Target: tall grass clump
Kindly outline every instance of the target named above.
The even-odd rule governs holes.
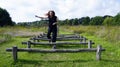
[[[96,28],[92,26],[85,26],[79,25],[81,26],[71,26],[67,29],[69,29],[74,33],[80,34],[85,33],[89,34],[90,35],[94,35],[94,34],[97,29],[98,28]]]
[[[0,43],[2,43],[7,42],[12,40],[12,36],[8,34],[0,34]]]
[[[120,40],[120,27],[118,26],[84,26],[81,25],[77,26],[61,26],[63,31],[64,28],[65,31],[79,34],[85,34],[95,36],[103,39],[111,42],[119,42]]]
[[[112,42],[116,42],[120,41],[120,27],[118,26],[103,26],[98,30],[100,31],[96,31],[95,35],[99,37],[103,38],[108,41]]]

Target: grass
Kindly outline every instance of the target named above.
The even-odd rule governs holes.
[[[0,39],[5,38],[11,38],[5,42],[1,43],[0,44],[0,67],[119,67],[120,65],[120,40],[119,42],[120,34],[120,27],[114,27],[96,26],[60,26],[60,34],[77,33],[82,35],[95,42],[95,45],[92,46],[95,47],[99,44],[106,49],[106,51],[102,53],[102,60],[100,61],[96,61],[95,56],[96,58],[96,53],[94,52],[74,53],[52,53],[54,54],[48,53],[37,53],[19,52],[18,55],[18,60],[16,63],[13,61],[12,54],[11,52],[6,52],[5,49],[8,48],[9,48],[15,45],[19,47],[20,48],[26,48],[26,46],[21,44],[22,41],[28,41],[30,37],[34,36],[35,35],[39,35],[35,33],[38,32],[45,32],[46,28],[47,27],[34,28],[16,27],[11,27],[1,28],[0,30],[1,36],[0,34]],[[58,48],[62,49],[63,48],[85,48],[87,47],[76,45],[74,46],[59,46]],[[19,32],[16,31],[28,32],[34,35],[29,35],[29,38],[26,33],[23,37],[23,35],[15,36],[13,36]],[[37,48],[42,49],[44,48],[51,49],[51,46],[32,46],[32,48]],[[5,34],[7,32],[14,33],[14,35],[9,33]],[[32,33],[34,32],[35,34]],[[9,36],[6,36],[7,35]]]

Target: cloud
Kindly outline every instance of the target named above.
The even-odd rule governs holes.
[[[44,16],[44,14],[50,10],[54,10],[56,13],[56,15],[60,18],[58,19],[74,18],[79,18],[84,16],[88,16],[93,17],[99,15],[101,16],[106,15],[113,15],[113,16],[117,14],[120,10],[119,8],[120,6],[120,1],[118,0],[30,0],[32,1],[28,0],[1,0],[0,5],[1,7],[5,9],[9,12],[11,17],[12,17],[12,20],[16,22],[23,22],[23,21],[27,22],[31,21],[40,20],[34,17],[35,14],[42,16]]]

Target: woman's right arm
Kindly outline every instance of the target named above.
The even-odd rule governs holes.
[[[46,19],[48,17],[42,17],[35,15],[35,17],[42,19]]]

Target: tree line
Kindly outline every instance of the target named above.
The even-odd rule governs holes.
[[[115,16],[111,16],[107,15],[103,16],[98,16],[90,18],[89,16],[85,17],[72,19],[68,19],[61,21],[60,22],[61,25],[120,25],[120,13],[119,13]]]
[[[120,25],[120,13],[119,13],[115,16],[106,15],[104,16],[97,16],[90,18],[89,16],[85,17],[71,19],[59,20],[58,23],[60,25],[108,25],[106,26],[111,25]],[[9,25],[10,26],[18,25],[19,26],[44,26],[48,24],[48,21],[47,20],[43,20],[30,22],[20,22],[16,24],[17,23],[13,22],[11,18],[9,13],[7,12],[8,11],[2,8],[0,8],[0,25],[1,27]]]
[[[104,25],[111,26],[116,25],[114,26],[118,25],[116,26],[120,25],[120,13],[119,13],[115,16],[111,16],[107,15],[103,16],[98,16],[90,18],[89,16],[80,18],[71,19],[59,20],[58,23],[60,25]],[[47,20],[39,20],[41,21],[27,22],[22,23],[24,22],[17,23],[19,24],[17,25],[24,26],[40,26],[47,25],[48,24]]]

